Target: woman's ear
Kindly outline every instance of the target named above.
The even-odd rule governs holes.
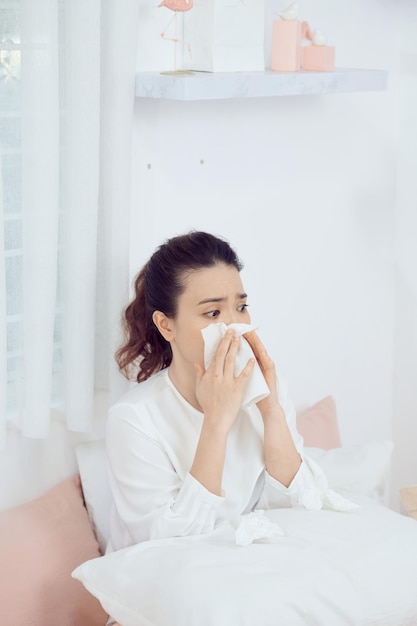
[[[173,338],[174,334],[173,325],[173,321],[170,317],[169,319],[163,312],[155,310],[152,315],[152,319],[155,325],[160,333],[166,341],[171,342]]]

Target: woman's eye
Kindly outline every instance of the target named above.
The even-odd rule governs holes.
[[[216,318],[220,313],[220,311],[218,310],[214,310],[206,313],[207,316],[212,318]]]
[[[247,308],[250,305],[246,304],[243,304],[239,306],[237,310],[242,313],[244,313]]]

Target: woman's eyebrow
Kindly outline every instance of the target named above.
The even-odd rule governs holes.
[[[213,303],[222,302],[226,300],[226,298],[224,297],[211,297],[202,300],[197,304],[200,305],[209,303]]]
[[[228,298],[224,297],[211,297],[202,300],[198,302],[198,306],[204,304],[213,303],[223,302]],[[237,294],[236,298],[237,300],[241,300],[247,298],[247,294],[245,293],[239,293],[241,294]]]

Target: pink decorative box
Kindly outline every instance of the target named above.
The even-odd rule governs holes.
[[[335,47],[329,46],[308,45],[303,47],[302,58],[302,66],[303,70],[312,71],[333,71],[335,66]]]
[[[272,39],[271,71],[283,71],[292,72],[301,70],[302,49],[301,42],[302,22],[297,20],[273,20]]]

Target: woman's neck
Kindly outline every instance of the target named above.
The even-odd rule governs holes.
[[[180,369],[173,361],[168,369],[168,375],[172,383],[176,388],[177,390],[189,404],[199,411],[201,411],[201,408],[197,400],[195,391],[196,383],[196,374],[194,368],[191,370],[183,363]]]

